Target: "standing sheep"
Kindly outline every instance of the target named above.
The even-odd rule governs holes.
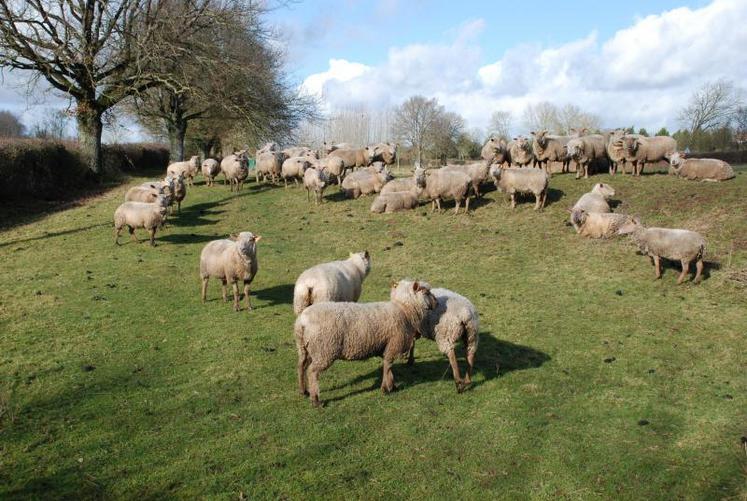
[[[517,165],[520,167],[530,166],[534,161],[534,157],[532,152],[530,143],[526,137],[522,136],[518,136],[509,143],[509,150],[512,165]]]
[[[303,179],[304,173],[310,166],[309,158],[300,156],[286,159],[282,164],[281,173],[286,190],[288,186],[288,180],[289,178],[294,180],[297,186],[299,183],[299,179]]]
[[[599,134],[593,134],[570,139],[567,144],[568,156],[575,161],[577,166],[576,175],[576,179],[579,179],[583,173],[583,178],[588,178],[590,168],[593,163],[601,161],[605,159],[607,154],[606,147],[607,143],[605,137]]]
[[[440,352],[447,356],[452,370],[457,392],[461,393],[471,382],[474,365],[474,360],[479,342],[479,315],[474,305],[466,298],[450,290],[441,288],[430,289],[437,302],[436,307],[428,312],[424,319],[420,332],[422,337],[435,341]],[[467,357],[467,369],[464,380],[461,377],[455,350],[457,344],[460,340],[464,343]],[[414,365],[414,354],[415,346],[413,342],[408,359],[408,365]]]
[[[193,179],[197,174],[199,167],[200,169],[199,161],[199,157],[195,155],[191,157],[189,161],[174,162],[168,165],[167,170],[167,175],[175,177],[181,174],[187,179],[190,186],[193,186]]]
[[[452,199],[455,201],[455,209],[454,214],[458,214],[462,201],[465,201],[465,213],[469,212],[469,191],[472,181],[470,177],[462,172],[452,171],[440,169],[426,171],[426,179],[425,188],[422,193],[423,197],[431,202],[432,212],[436,210],[441,211],[441,201]]]
[[[535,161],[539,168],[543,168],[550,175],[550,162],[562,162],[562,167],[561,172],[564,173],[569,171],[570,158],[567,153],[567,146],[570,136],[556,136],[550,135],[546,129],[538,132],[532,131],[531,133],[534,137],[532,144],[532,150],[534,155]]]
[[[481,193],[480,188],[481,184],[489,180],[489,172],[490,166],[488,162],[474,162],[464,165],[446,165],[441,169],[456,171],[465,173],[470,177],[472,189],[476,197],[480,197]]]
[[[572,210],[584,210],[589,213],[593,212],[600,213],[609,213],[611,210],[608,202],[615,194],[614,188],[608,184],[602,183],[596,183],[593,187],[591,191],[582,195],[573,207]]]
[[[609,135],[606,149],[609,162],[609,171],[610,175],[615,175],[619,167],[622,166],[622,171],[623,175],[627,174],[626,167],[626,159],[623,144],[623,138],[626,134],[624,129],[617,129]],[[636,134],[630,134],[630,136],[641,137]]]
[[[135,228],[142,228],[148,231],[150,235],[150,242],[151,246],[155,247],[155,235],[157,228],[162,227],[166,221],[167,201],[165,197],[159,197],[155,203],[133,202],[125,202],[118,207],[114,214],[115,238],[115,244],[119,246],[119,237],[123,228],[127,225],[131,238],[136,242],[140,242],[134,234]]]
[[[629,234],[642,253],[652,258],[655,267],[656,279],[661,279],[661,258],[682,262],[682,271],[676,283],[681,285],[689,271],[690,263],[696,261],[696,272],[693,283],[699,283],[704,265],[703,258],[706,243],[704,238],[698,233],[684,229],[644,228],[639,218],[633,218],[618,229],[617,233],[621,235]]]
[[[365,148],[347,149],[335,149],[328,154],[328,157],[337,157],[343,159],[345,169],[353,169],[356,167],[365,167],[371,164],[375,155],[374,147],[363,147]]]
[[[129,189],[126,193],[124,199],[126,201],[131,201],[149,203],[155,203],[158,197],[162,196],[158,189],[150,187],[136,186]]]
[[[669,173],[691,180],[712,181],[722,181],[734,178],[735,174],[731,166],[726,162],[720,160],[703,158],[704,159],[685,158],[684,154],[675,151],[670,158],[670,169]]]
[[[676,150],[676,141],[672,138],[668,136],[661,136],[647,137],[635,135],[626,135],[622,137],[622,146],[626,161],[631,162],[635,176],[640,176],[644,169],[646,163],[655,163],[661,161],[668,161],[671,156]]]
[[[229,183],[230,187],[230,191],[240,191],[246,178],[248,177],[247,154],[246,150],[241,150],[222,159],[220,166],[220,168],[224,175],[225,181]]]
[[[436,306],[436,300],[427,286],[415,281],[402,280],[391,288],[390,301],[363,304],[326,302],[315,304],[304,310],[296,319],[294,331],[298,353],[298,382],[300,395],[309,395],[313,406],[320,406],[318,380],[321,373],[332,365],[335,360],[361,360],[380,355],[383,359],[382,381],[381,388],[385,394],[395,390],[394,378],[391,367],[396,358],[408,352],[426,314]]]
[[[339,157],[331,157],[329,156],[319,161],[319,165],[327,173],[330,178],[330,182],[336,181],[340,190],[345,176],[346,170],[344,160]]]
[[[362,284],[371,269],[371,257],[367,250],[359,253],[351,253],[348,259],[319,264],[306,270],[300,275],[295,284],[293,306],[294,312],[297,316],[308,306],[322,302],[357,302],[362,292]]]
[[[307,192],[307,201],[310,200],[310,193],[315,192],[315,204],[319,205],[322,201],[324,189],[329,185],[329,178],[326,172],[319,168],[312,168],[305,169],[303,180],[304,187]]]
[[[180,213],[180,208],[182,202],[186,196],[186,187],[183,176],[179,173],[176,177],[172,177],[173,185],[173,197],[171,203],[176,202],[177,208],[178,213]]]
[[[229,239],[222,239],[209,242],[202,250],[200,258],[200,276],[202,281],[201,296],[202,303],[205,303],[208,282],[210,277],[218,278],[222,284],[222,293],[223,301],[227,302],[227,294],[226,287],[227,283],[232,283],[234,302],[234,311],[240,311],[238,282],[243,280],[245,297],[248,311],[252,310],[249,287],[258,270],[257,252],[256,245],[262,237],[251,232],[242,232],[237,235],[232,234]]]
[[[511,205],[512,209],[516,207],[516,193],[532,193],[536,198],[535,211],[545,207],[549,182],[549,176],[544,170],[538,169],[504,168],[494,165],[490,171],[492,177],[497,188],[502,192],[510,195]]]
[[[201,168],[202,173],[206,180],[206,184],[209,186],[213,186],[215,177],[216,177],[220,174],[221,170],[219,162],[215,159],[209,158],[202,163]]]
[[[273,184],[277,182],[282,170],[282,165],[285,159],[285,154],[281,152],[264,152],[256,156],[255,182],[259,182],[261,176],[263,182],[266,182],[267,178],[270,178]]]
[[[590,238],[610,238],[616,235],[618,230],[624,225],[630,221],[632,217],[622,214],[588,212],[582,209],[576,209],[571,211],[571,223],[579,235]]]

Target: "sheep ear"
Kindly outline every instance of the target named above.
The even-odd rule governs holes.
[[[368,250],[364,250],[364,257],[367,259],[371,258],[370,257],[369,251]]]
[[[414,281],[416,282],[413,282],[413,291],[416,292],[420,290],[421,288],[421,287],[418,281]]]
[[[530,134],[534,136],[536,135],[536,132],[535,131],[531,131]]]
[[[256,242],[260,241],[263,238],[259,235],[255,235],[254,240]]]
[[[396,288],[398,286],[398,282],[393,280],[392,282],[391,280],[390,287],[392,288]]]
[[[234,233],[233,233],[229,235],[229,239],[234,241],[238,240],[238,234]]]

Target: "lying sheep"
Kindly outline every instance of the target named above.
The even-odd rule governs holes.
[[[593,186],[591,191],[582,195],[573,207],[572,210],[584,210],[589,213],[593,212],[600,213],[609,213],[611,210],[608,202],[615,194],[614,188],[607,184],[603,183],[598,183]]]
[[[511,163],[511,165],[517,165],[520,167],[531,166],[534,160],[534,157],[529,140],[523,136],[518,136],[509,143],[509,148]]]
[[[323,193],[329,182],[329,178],[327,174],[324,170],[315,168],[308,168],[304,173],[303,181],[304,187],[307,192],[307,201],[310,200],[310,193],[315,192],[315,204],[318,205],[322,202]]]
[[[225,181],[229,183],[230,187],[230,191],[240,191],[246,178],[248,177],[247,154],[246,150],[241,150],[222,159],[220,166],[221,171],[224,175]]]
[[[606,158],[607,152],[606,148],[607,142],[604,136],[599,134],[587,135],[570,139],[567,144],[567,150],[569,158],[576,162],[576,179],[578,179],[583,175],[584,178],[588,178],[590,168],[593,163],[598,162]]]
[[[684,154],[675,151],[670,157],[670,169],[669,173],[691,180],[714,181],[722,181],[734,178],[735,174],[731,166],[726,162],[715,159],[705,159],[685,158]]]
[[[590,238],[610,238],[616,235],[618,230],[625,224],[630,221],[631,217],[623,214],[588,212],[582,209],[571,210],[571,223],[579,235]]]
[[[189,161],[174,162],[168,165],[167,170],[167,175],[174,177],[181,174],[187,179],[190,186],[193,186],[193,180],[197,173],[200,167],[199,162],[199,157],[195,155],[191,157]]]
[[[377,213],[391,213],[401,211],[415,209],[418,205],[418,198],[419,194],[422,190],[422,188],[416,191],[408,191],[381,193],[375,198],[370,208],[370,212]]]
[[[421,327],[420,334],[425,338],[435,341],[439,350],[448,357],[452,370],[457,392],[462,392],[471,382],[474,364],[479,338],[479,315],[474,305],[466,298],[450,290],[441,288],[436,288],[430,290],[437,302],[437,306],[426,315]],[[464,343],[467,360],[467,369],[464,380],[461,377],[455,350],[457,344],[460,340]],[[414,361],[414,352],[415,346],[413,342],[408,359],[408,365],[412,365]]]
[[[628,222],[618,229],[617,233],[621,235],[629,234],[642,253],[651,257],[655,266],[656,278],[661,279],[661,258],[682,262],[682,271],[677,281],[678,285],[683,282],[689,271],[690,264],[694,261],[696,262],[696,273],[694,279],[694,284],[700,281],[703,268],[703,258],[706,241],[699,233],[683,229],[645,228],[639,218],[631,218]]]
[[[115,238],[115,244],[119,246],[119,237],[123,228],[127,225],[131,238],[136,242],[140,242],[134,234],[134,230],[138,228],[142,228],[148,231],[150,235],[150,242],[151,246],[156,246],[155,241],[155,235],[157,228],[162,227],[166,220],[166,215],[168,202],[165,197],[160,196],[155,203],[133,202],[125,202],[118,207],[114,214]]]
[[[369,195],[375,193],[379,193],[385,184],[394,178],[385,166],[382,172],[370,172],[372,170],[364,169],[354,172],[346,176],[342,183],[342,189],[346,197],[356,199],[363,195]]]
[[[474,162],[464,165],[445,165],[442,169],[462,172],[468,175],[471,180],[471,186],[476,197],[480,197],[481,193],[480,188],[481,184],[489,180],[489,173],[490,165],[486,162]]]
[[[288,180],[289,178],[294,180],[297,186],[299,183],[299,179],[303,179],[304,173],[311,165],[307,157],[298,156],[296,157],[288,158],[283,162],[281,170],[281,175],[283,179],[285,187],[286,189],[288,186]]]
[[[465,213],[469,212],[469,191],[472,181],[468,175],[462,172],[439,169],[426,171],[426,181],[422,196],[427,200],[431,201],[432,212],[437,208],[440,213],[441,209],[441,201],[453,199],[455,202],[455,209],[454,214],[458,214],[462,201],[465,201]]]
[[[219,279],[222,284],[222,293],[223,301],[227,302],[227,294],[226,287],[227,283],[232,283],[234,302],[234,311],[240,311],[238,282],[243,280],[244,288],[244,295],[247,305],[247,311],[252,310],[249,287],[258,270],[256,244],[263,238],[250,232],[242,232],[237,235],[233,233],[229,239],[222,239],[209,242],[202,250],[200,258],[200,276],[202,280],[201,297],[202,302],[205,303],[208,282],[210,277]]]
[[[219,162],[215,159],[209,158],[203,162],[201,167],[202,173],[206,180],[206,184],[211,187],[214,183],[214,179],[220,174],[221,170]]]
[[[532,193],[536,198],[535,211],[545,207],[547,198],[547,194],[549,183],[549,175],[543,170],[539,169],[503,168],[493,165],[489,171],[494,180],[496,187],[501,191],[510,195],[512,209],[516,207],[516,193]]]
[[[388,182],[383,186],[380,192],[381,194],[407,191],[411,191],[419,184],[425,187],[425,181],[426,171],[420,167],[416,167],[412,177],[395,179]]]
[[[293,304],[294,312],[297,316],[310,305],[322,302],[357,302],[362,292],[362,284],[371,269],[371,257],[367,250],[359,253],[351,253],[348,259],[320,264],[305,270],[299,277],[295,283]]]
[[[151,187],[136,186],[129,189],[126,193],[124,199],[126,201],[132,201],[148,203],[155,203],[159,196],[162,196],[158,189]]]
[[[436,300],[427,286],[415,281],[402,280],[391,288],[390,301],[363,304],[326,302],[315,304],[305,309],[296,319],[294,331],[298,353],[298,363],[297,367],[299,391],[301,395],[309,395],[313,406],[320,406],[318,380],[321,373],[333,364],[334,360],[362,360],[377,356],[383,357],[382,392],[387,393],[393,391],[395,387],[391,366],[396,358],[408,352],[426,314],[437,306]]]
[[[632,163],[635,176],[640,176],[644,168],[646,163],[656,163],[663,160],[667,161],[676,150],[676,141],[672,138],[668,136],[661,136],[647,137],[636,135],[626,135],[621,138],[622,146],[626,161]]]

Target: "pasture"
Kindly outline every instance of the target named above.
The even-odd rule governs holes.
[[[237,195],[221,185],[207,188],[201,179],[151,248],[145,243],[113,246],[112,215],[128,186],[121,186],[67,210],[6,227],[0,234],[3,291],[0,307],[0,498],[190,498],[202,496],[224,499],[377,498],[540,498],[693,499],[738,498],[747,496],[745,448],[740,441],[747,422],[745,355],[747,320],[747,169],[740,167],[736,179],[723,183],[697,183],[662,175],[573,178],[573,174],[553,176],[546,210],[535,213],[531,197],[512,211],[501,193],[490,191],[467,215],[431,214],[429,206],[393,215],[369,214],[372,197],[343,201],[334,187],[326,191],[326,203],[316,208],[302,189],[249,184]],[[293,283],[304,268],[368,248],[373,264],[360,301],[386,300],[391,280],[412,276],[470,297],[482,316],[474,385],[462,394],[456,394],[445,357],[427,340],[418,340],[414,367],[398,361],[393,370],[399,391],[386,396],[380,393],[380,359],[336,363],[320,377],[324,408],[316,409],[297,394],[292,304]],[[677,265],[666,267],[663,279],[655,282],[653,267],[627,239],[584,241],[567,224],[567,209],[597,181],[614,185],[619,212],[640,215],[647,225],[686,228],[701,232],[707,240],[705,281],[676,286]],[[204,243],[237,231],[252,231],[264,237],[258,245],[259,271],[252,285],[253,312],[236,312],[221,302],[219,285],[211,280],[207,305],[199,302],[198,258]]]

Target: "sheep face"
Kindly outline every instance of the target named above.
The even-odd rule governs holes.
[[[567,153],[571,158],[575,159],[583,155],[584,151],[584,147],[583,142],[579,139],[573,139],[568,142],[567,147]]]
[[[371,264],[371,257],[368,251],[364,250],[363,252],[353,253],[350,254],[350,258],[357,258],[363,265],[364,270],[366,275],[370,272]]]
[[[631,155],[635,153],[639,149],[640,141],[635,137],[626,137],[628,136],[622,138],[622,144],[623,150],[627,153]]]
[[[598,183],[593,186],[592,193],[596,193],[602,196],[607,200],[608,200],[616,194],[614,188],[607,184],[603,183]]]
[[[677,168],[684,162],[685,158],[685,157],[682,153],[678,152],[674,152],[669,158],[669,162],[672,167]]]
[[[364,149],[364,151],[365,157],[369,165],[372,163],[376,153],[375,147],[367,146]]]
[[[256,251],[256,244],[262,237],[258,235],[255,235],[251,232],[241,232],[238,234],[232,234],[229,239],[236,241],[239,249],[242,254],[246,256],[251,256],[255,255]]]
[[[401,280],[393,284],[390,293],[390,299],[394,302],[406,304],[416,304],[427,310],[432,310],[436,308],[437,304],[437,300],[432,294],[430,286],[424,282],[405,280]]]
[[[625,235],[633,233],[637,230],[642,227],[641,220],[637,217],[633,217],[625,223],[618,228],[617,233],[619,235]]]

